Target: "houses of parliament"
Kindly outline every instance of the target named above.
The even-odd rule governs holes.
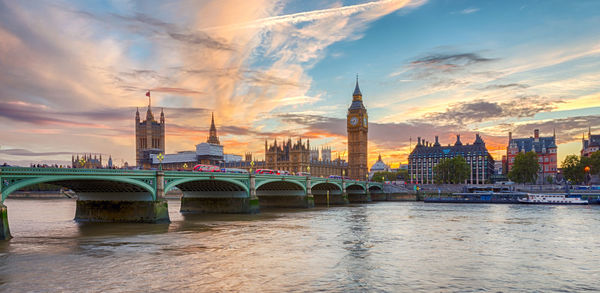
[[[271,145],[265,139],[265,156],[263,161],[254,161],[252,153],[246,153],[243,159],[240,155],[225,154],[223,150],[224,146],[220,145],[213,115],[211,121],[210,134],[206,142],[198,144],[195,151],[185,151],[174,154],[165,154],[165,116],[161,110],[160,121],[155,120],[149,103],[145,121],[141,121],[139,111],[136,112],[136,158],[137,168],[145,169],[154,168],[161,164],[164,169],[185,170],[190,170],[197,164],[208,164],[217,165],[223,168],[258,169],[269,169],[287,171],[291,173],[305,172],[315,176],[339,175],[362,180],[368,175],[367,159],[368,149],[368,117],[366,108],[363,103],[363,97],[359,86],[357,77],[351,103],[347,113],[347,134],[348,156],[347,162],[339,157],[331,158],[331,148],[325,147],[319,148],[311,148],[309,139],[304,142],[301,138],[294,141],[291,138],[278,143],[276,138]],[[164,154],[162,161],[157,159],[160,153]]]

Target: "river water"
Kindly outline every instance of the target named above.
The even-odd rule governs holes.
[[[600,291],[600,206],[559,206],[427,204],[420,202],[390,202],[304,210],[270,210],[257,215],[183,215],[179,213],[179,200],[169,201],[171,224],[79,224],[73,221],[76,203],[72,200],[42,200],[8,199],[6,203],[13,240],[0,244],[0,292],[42,291],[93,292],[202,292],[227,291],[264,292],[367,291],[371,292],[524,291]]]

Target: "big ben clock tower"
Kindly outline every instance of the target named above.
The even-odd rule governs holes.
[[[351,105],[348,110],[347,119],[348,147],[348,176],[353,179],[365,180],[368,168],[367,167],[368,133],[368,118],[367,111],[362,102],[362,94],[359,87],[357,76],[355,89],[353,95],[353,100]]]

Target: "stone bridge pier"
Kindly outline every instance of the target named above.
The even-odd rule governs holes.
[[[364,203],[371,202],[371,198],[369,192],[368,186],[364,186],[361,184],[354,182],[350,182],[346,188],[348,196],[348,199],[350,203]]]
[[[287,177],[273,178],[273,176],[261,177],[256,186],[256,194],[261,207],[290,208],[310,208],[314,207],[314,199],[311,187],[311,177],[305,177],[297,178]]]
[[[195,178],[179,179],[169,186],[176,187],[182,191],[181,206],[180,211],[183,213],[255,213],[259,212],[259,202],[254,189],[255,182],[255,178],[252,173],[248,178],[235,180],[230,178],[215,178],[214,176],[206,178]]]
[[[370,197],[372,201],[385,201],[387,200],[387,196],[384,192],[382,188],[380,186],[372,185],[373,186],[369,186],[368,190],[369,190]]]
[[[349,203],[347,195],[344,191],[342,186],[339,185],[339,183],[329,182],[323,182],[313,184],[312,191],[314,198],[315,205],[345,205]]]

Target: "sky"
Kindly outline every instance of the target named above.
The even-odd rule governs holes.
[[[509,131],[516,137],[530,137],[537,128],[543,137],[556,133],[560,161],[568,154],[580,154],[582,132],[600,133],[600,13],[600,0],[469,1],[465,0],[294,1],[238,0],[189,1],[0,1],[0,162],[24,166],[34,163],[69,164],[72,153],[110,154],[117,165],[135,162],[134,119],[137,106],[144,118],[148,103],[145,93],[150,89],[154,114],[164,109],[166,120],[166,153],[193,150],[196,144],[206,141],[212,111],[225,152],[240,155],[251,151],[258,160],[264,157],[264,140],[310,139],[311,146],[330,146],[334,156],[347,157],[346,117],[357,75],[369,117],[369,166],[375,162],[379,154],[392,167],[405,162],[418,137],[433,142],[437,134],[442,144],[453,144],[458,133],[463,143],[474,141],[479,132],[496,160],[505,153]]]

